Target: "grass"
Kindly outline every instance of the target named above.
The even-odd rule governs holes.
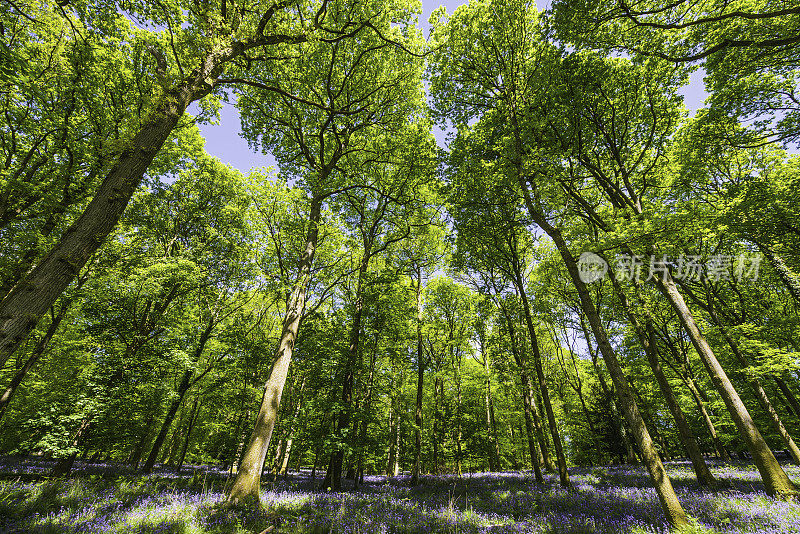
[[[576,468],[571,471],[573,489],[561,489],[554,474],[538,486],[529,473],[476,473],[459,478],[454,476],[425,476],[424,483],[411,488],[407,477],[370,477],[358,490],[336,493],[318,491],[318,481],[296,473],[288,482],[266,483],[262,491],[263,508],[224,505],[225,473],[206,467],[188,468],[178,475],[164,470],[144,477],[115,466],[76,465],[75,477],[67,480],[46,479],[45,460],[0,461],[0,526],[0,532],[41,534],[84,533],[173,533],[177,534],[344,533],[351,534],[440,532],[445,533],[519,532],[548,534],[569,533],[666,533],[668,529],[644,469],[632,467]],[[716,465],[711,469],[722,484],[716,492],[699,488],[689,465],[677,463],[667,466],[685,510],[693,520],[692,533],[800,533],[800,504],[778,502],[765,495],[756,470],[751,466]],[[800,468],[786,467],[787,473],[800,484]]]

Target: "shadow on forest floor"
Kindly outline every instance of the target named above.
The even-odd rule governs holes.
[[[0,458],[0,532],[45,534],[122,532],[129,533],[233,533],[290,532],[405,533],[434,532],[639,533],[668,531],[659,504],[644,468],[627,466],[611,466],[571,469],[572,489],[560,489],[557,476],[550,474],[540,486],[529,472],[483,473],[423,477],[419,485],[410,487],[410,477],[368,476],[358,489],[332,493],[318,490],[320,479],[311,479],[308,473],[293,473],[287,481],[266,476],[262,490],[264,509],[222,506],[224,491],[229,481],[228,472],[209,466],[186,466],[179,474],[163,468],[146,477],[118,465],[76,462],[71,480],[56,480],[45,477],[54,464],[51,460],[24,458]],[[800,533],[800,504],[781,503],[766,497],[757,471],[749,465],[711,464],[712,471],[721,483],[716,492],[698,487],[689,462],[675,462],[666,464],[685,510],[702,526],[722,532]],[[800,484],[800,468],[787,466],[785,471]]]

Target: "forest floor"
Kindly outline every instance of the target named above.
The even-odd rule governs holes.
[[[318,491],[319,479],[313,481],[305,474],[295,474],[286,482],[267,476],[262,490],[263,510],[223,506],[225,487],[231,482],[228,473],[212,467],[187,466],[178,474],[164,468],[144,477],[114,465],[76,463],[70,479],[57,481],[46,476],[55,462],[41,459],[0,458],[0,533],[217,533],[365,533],[477,532],[586,533],[648,533],[668,531],[656,496],[643,467],[613,466],[571,469],[572,490],[560,489],[556,475],[549,475],[544,485],[536,485],[531,473],[476,473],[457,476],[425,476],[419,485],[411,488],[408,477],[366,477],[364,486],[338,494]],[[698,488],[690,465],[678,462],[668,464],[668,470],[685,510],[696,522],[698,532],[753,533],[800,533],[800,504],[782,503],[766,497],[756,469],[750,465],[714,465],[712,471],[721,483],[716,492]],[[790,477],[800,485],[800,467],[785,466]]]

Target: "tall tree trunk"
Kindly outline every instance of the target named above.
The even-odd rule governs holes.
[[[540,485],[544,481],[540,466],[544,463],[544,456],[547,452],[547,444],[544,438],[537,410],[532,395],[532,388],[527,367],[527,360],[517,344],[517,338],[512,315],[504,306],[500,306],[507,324],[513,357],[519,369],[521,384],[526,432],[528,439],[528,447],[536,481]],[[536,443],[537,439],[539,444],[538,449]]]
[[[194,369],[187,369],[183,375],[177,391],[177,396],[172,402],[147,459],[142,469],[144,473],[148,473],[152,470],[164,441],[180,406],[188,390],[208,372],[212,367],[208,367],[204,372],[193,380],[194,374]],[[210,315],[205,328],[201,334],[194,352],[192,361],[198,365],[206,345],[212,334],[218,320],[218,314],[219,310],[215,309]]]
[[[533,388],[527,372],[523,371],[521,374],[521,386],[523,390],[523,402],[526,430],[528,438],[529,451],[535,478],[538,483],[543,483],[544,481],[541,469],[545,464],[542,452],[547,450],[547,445],[544,436],[533,396]]]
[[[800,304],[800,279],[793,273],[789,269],[781,257],[773,252],[772,248],[763,243],[759,240],[752,240],[766,257],[794,299]]]
[[[336,426],[337,440],[336,449],[331,452],[329,467],[322,485],[322,489],[329,488],[333,491],[339,491],[341,487],[341,480],[345,441],[350,425],[352,417],[353,390],[355,378],[355,369],[358,356],[360,338],[361,322],[363,311],[363,281],[368,268],[371,251],[371,239],[365,246],[361,262],[358,269],[355,294],[355,308],[349,336],[349,345],[345,359],[344,374],[342,384],[341,405]]]
[[[460,351],[458,358],[453,360],[454,378],[456,386],[456,411],[455,415],[456,421],[456,427],[454,435],[457,447],[456,452],[456,471],[458,476],[462,477],[462,464],[463,454],[461,442],[462,440],[462,423],[461,419],[462,401],[462,390],[460,369],[461,365]],[[442,394],[444,389],[442,384]]]
[[[539,346],[537,336],[533,322],[529,304],[521,274],[517,265],[515,265],[515,273],[517,280],[518,289],[522,303],[532,351],[533,359],[539,387],[556,453],[561,487],[570,487],[570,480],[562,445],[551,402],[546,379],[544,375]]]
[[[169,445],[163,451],[159,460],[160,463],[174,466],[177,454],[179,449],[179,445],[185,429],[185,420],[187,413],[186,407],[184,404],[180,410],[177,423],[171,437],[168,441]]]
[[[264,392],[255,425],[235,481],[228,495],[228,501],[235,504],[249,498],[260,502],[260,478],[271,437],[277,419],[280,402],[305,306],[306,289],[311,275],[311,268],[317,244],[322,198],[313,197],[311,206],[306,246],[299,263],[297,280],[288,302],[277,353]]]
[[[149,49],[156,57],[157,73],[164,88],[163,94],[153,105],[151,111],[119,155],[84,211],[43,258],[0,301],[0,369],[24,341],[41,318],[78,274],[87,261],[113,230],[154,158],[175,128],[189,105],[211,93],[229,62],[254,48],[306,41],[306,35],[272,34],[266,30],[276,10],[270,9],[265,11],[257,25],[258,31],[239,40],[223,39],[198,60],[193,69],[188,65],[185,71],[191,73],[168,88],[166,58],[154,48]]]
[[[289,460],[296,432],[297,422],[302,408],[305,388],[306,377],[304,375],[297,391],[297,398],[295,402],[295,407],[291,415],[289,422],[289,427],[287,435],[286,449],[283,455],[282,461],[277,474],[287,476]]]
[[[424,373],[425,367],[424,360],[422,336],[422,267],[418,264],[417,269],[416,302],[417,312],[416,325],[417,347],[417,381],[415,411],[415,444],[414,461],[411,482],[411,486],[418,485],[421,469],[422,427],[423,421],[422,414],[423,392]]]
[[[365,456],[364,446],[366,441],[369,419],[372,403],[372,396],[374,384],[375,370],[377,359],[377,350],[381,329],[377,328],[375,334],[374,341],[370,359],[370,365],[366,393],[364,401],[363,415],[361,419],[359,432],[354,449],[357,453],[356,480],[356,487],[363,482],[363,471]]]
[[[60,460],[51,472],[51,476],[56,478],[61,477],[68,477],[74,464],[74,462],[77,457],[78,451],[74,450],[70,455]],[[89,430],[92,418],[91,416],[86,416],[78,428],[70,446],[76,450],[81,440]]]
[[[491,374],[488,354],[483,354],[484,370],[486,375],[485,386],[485,398],[487,421],[487,432],[490,438],[490,447],[489,462],[491,471],[501,471],[499,442],[497,434],[497,428],[491,384]],[[483,351],[483,345],[480,349]]]
[[[796,415],[796,417],[800,418],[800,404],[798,400],[794,394],[783,379],[776,375],[772,375],[772,377],[778,387],[783,394],[789,404]]]
[[[203,74],[193,73],[176,88],[169,90],[159,101],[110,170],[82,214],[64,233],[59,241],[8,293],[0,304],[0,368],[24,341],[40,319],[75,278],[86,263],[113,230],[155,156],[174,129],[189,104],[209,93],[212,89],[203,78],[218,76],[220,65],[208,65]]]
[[[716,482],[703,457],[694,435],[675,397],[671,387],[663,371],[657,354],[655,333],[651,323],[646,324],[647,335],[646,339],[649,343],[649,349],[645,348],[646,355],[670,411],[676,424],[682,444],[693,465],[698,481],[701,486],[713,487]]]
[[[748,376],[747,379],[753,389],[760,404],[770,417],[770,419],[776,431],[781,438],[790,453],[793,463],[800,466],[800,450],[787,430],[771,402],[759,379],[754,376]],[[725,339],[742,368],[746,368],[749,364],[746,357],[737,344],[730,335],[726,327],[720,323],[716,312],[710,307],[709,309],[712,319],[721,330]]]
[[[686,373],[679,371],[673,363],[665,359],[664,360],[681,380],[689,391],[703,418],[704,423],[711,437],[715,451],[719,459],[730,464],[732,460],[727,450],[720,439],[715,426],[708,411],[704,400],[703,395],[694,382],[694,378]],[[676,362],[680,363],[679,354],[670,339],[664,339],[668,347]]]
[[[696,323],[692,314],[671,277],[656,277],[656,283],[677,313],[683,326],[697,352],[700,356],[715,386],[723,400],[762,477],[767,493],[780,499],[793,500],[796,494],[796,489],[778,462],[757,428],[749,413]]]
[[[142,434],[130,456],[128,463],[135,469],[137,469],[140,461],[151,435],[156,416],[157,410],[160,410],[160,404],[161,400],[159,396],[158,403],[155,402],[149,413],[146,421],[145,430]]]
[[[517,456],[517,448],[514,429],[514,424],[508,424],[508,432],[510,439],[512,447],[511,454],[512,466],[515,471],[519,471],[520,467],[519,462]]]
[[[626,419],[632,431],[668,522],[677,529],[685,528],[689,525],[686,515],[679,501],[645,425],[618,360],[610,343],[597,311],[585,284],[581,279],[578,265],[560,231],[549,223],[542,213],[537,211],[530,196],[526,183],[520,173],[518,179],[528,212],[534,222],[551,237],[563,260],[579,296],[582,310],[586,316],[605,362]]]
[[[634,465],[638,464],[636,454],[632,442],[631,433],[628,429],[625,418],[619,414],[614,392],[608,385],[598,363],[598,356],[596,352],[592,350],[591,341],[591,336],[582,315],[580,319],[581,328],[587,345],[587,349],[591,355],[592,364],[600,386],[604,396],[609,402],[611,413],[611,420],[622,439],[622,442],[625,449],[625,456],[624,461],[630,465]],[[620,464],[624,460],[620,458]]]
[[[692,463],[698,482],[701,486],[714,487],[715,480],[704,460],[694,435],[689,426],[661,366],[657,351],[658,350],[655,331],[648,314],[643,327],[629,303],[627,297],[613,272],[609,273],[615,291],[645,353],[651,368],[678,430],[679,437],[684,448]]]
[[[432,442],[433,454],[432,461],[433,465],[432,472],[435,476],[439,474],[440,459],[438,454],[440,441],[443,442],[442,437],[440,434],[440,420],[441,416],[440,407],[440,399],[439,394],[441,378],[437,373],[434,378],[433,396],[434,398],[434,410],[432,426]]]
[[[199,411],[198,409],[200,397],[196,396],[191,410],[182,448],[175,469],[176,472],[180,472],[183,466],[194,427],[199,416]]]
[[[186,370],[183,375],[177,393],[177,397],[173,399],[167,412],[158,434],[154,442],[147,459],[142,467],[143,473],[150,473],[154,466],[162,445],[171,426],[173,421],[189,387],[191,378],[193,374],[193,370]]]

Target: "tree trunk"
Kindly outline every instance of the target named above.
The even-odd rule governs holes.
[[[540,484],[544,482],[541,467],[544,463],[541,451],[546,449],[546,442],[543,448],[544,437],[532,394],[532,386],[527,372],[521,371],[521,386],[523,390],[523,402],[526,431],[528,438],[528,447],[532,466],[536,482]]]
[[[501,471],[499,442],[497,434],[497,428],[491,384],[491,376],[488,355],[484,353],[483,357],[484,365],[484,371],[486,375],[485,388],[485,398],[487,421],[487,432],[491,440],[490,447],[489,462],[491,471]],[[481,347],[482,352],[484,347]]]
[[[800,418],[800,404],[795,396],[784,380],[780,377],[776,375],[772,375],[772,377],[778,387],[783,394],[789,404],[796,415],[796,417]]]
[[[760,473],[768,494],[780,499],[793,500],[796,494],[796,489],[777,461],[760,433],[746,408],[696,323],[689,309],[671,278],[656,277],[656,282],[660,290],[667,298],[677,313],[684,328],[701,358],[714,384],[724,401]]]
[[[771,248],[763,243],[759,240],[752,240],[766,257],[775,270],[779,277],[795,300],[800,304],[800,281],[796,275],[790,271],[781,257],[773,252]]]
[[[65,315],[69,307],[69,302],[64,302],[60,308],[58,314],[54,316],[44,336],[38,341],[31,354],[20,369],[16,372],[11,381],[0,398],[0,420],[3,417],[11,400],[25,377],[30,370],[44,353]]]
[[[175,471],[179,473],[183,466],[193,430],[199,414],[198,406],[199,404],[199,396],[196,396],[192,409],[190,413],[188,424],[181,451],[175,470]]]
[[[529,214],[535,223],[550,236],[563,259],[580,299],[582,309],[587,318],[609,372],[626,419],[633,433],[654,486],[667,520],[674,528],[679,529],[687,527],[689,523],[652,441],[626,380],[624,373],[614,352],[593,302],[584,282],[581,280],[578,266],[559,230],[549,224],[544,215],[537,211],[533,204],[525,182],[519,174],[519,182]]]
[[[714,448],[719,459],[730,464],[732,460],[727,450],[720,439],[710,415],[707,410],[703,396],[696,386],[693,377],[685,375],[681,372],[673,365],[669,361],[665,360],[675,373],[686,386],[700,411],[707,429],[711,437]],[[668,347],[674,358],[678,361],[678,356],[677,351],[670,340],[666,339]]]
[[[143,453],[150,438],[153,426],[156,416],[156,411],[160,409],[160,404],[161,400],[159,396],[158,402],[154,404],[149,413],[146,423],[145,429],[133,450],[129,459],[128,462],[134,469],[137,469]]]
[[[62,477],[68,477],[78,453],[76,449],[67,457],[61,459],[54,468],[50,475],[55,478]],[[90,427],[92,417],[88,416],[83,420],[74,437],[71,445],[73,449],[77,448],[82,438],[88,431]]]
[[[336,426],[338,441],[336,448],[331,454],[328,470],[322,484],[322,489],[329,488],[333,491],[339,491],[341,487],[341,479],[344,454],[344,440],[350,426],[352,415],[353,391],[355,376],[355,368],[359,349],[361,322],[363,311],[363,280],[368,268],[371,251],[371,240],[365,246],[364,251],[357,275],[355,295],[355,308],[349,336],[349,344],[345,360],[344,376],[342,383],[341,406]]]
[[[306,288],[311,275],[311,268],[318,238],[318,228],[321,212],[321,198],[315,197],[312,201],[305,250],[299,262],[298,277],[287,305],[287,310],[283,323],[280,341],[269,379],[266,383],[255,426],[235,481],[228,495],[228,501],[235,504],[249,498],[260,502],[260,479],[268,447],[277,417],[281,398],[299,329],[300,322],[305,306]]]
[[[418,485],[419,481],[421,466],[422,428],[423,421],[422,414],[424,372],[425,371],[422,336],[422,289],[421,285],[422,281],[422,267],[418,265],[417,270],[416,302],[417,312],[416,330],[417,342],[417,370],[418,372],[417,381],[415,411],[415,454],[411,482],[412,486]]]
[[[520,467],[517,456],[517,448],[514,429],[514,424],[508,424],[508,432],[510,439],[512,447],[511,454],[512,466],[515,471],[519,471]]]
[[[661,366],[657,351],[657,344],[655,331],[648,314],[644,327],[640,323],[639,319],[632,309],[624,292],[612,270],[609,275],[622,307],[625,311],[643,349],[669,410],[675,422],[682,445],[692,463],[698,482],[702,486],[713,487],[716,482],[704,460],[694,435],[689,426]]]
[[[377,349],[381,328],[376,329],[373,347],[371,352],[370,365],[366,393],[364,402],[363,415],[361,419],[358,437],[354,449],[357,453],[357,460],[355,486],[356,487],[363,482],[363,471],[365,451],[364,450],[367,434],[372,402],[372,394],[374,385],[375,369],[377,358]]]
[[[89,259],[114,229],[153,159],[176,126],[188,105],[209,93],[212,88],[204,78],[218,75],[220,64],[204,64],[203,73],[194,72],[176,88],[168,91],[161,99],[119,156],[82,214],[64,233],[59,241],[9,292],[0,304],[0,369],[27,337],[41,318],[74,279]],[[224,53],[216,50],[211,55]]]
[[[439,474],[439,469],[440,461],[438,453],[439,451],[439,444],[442,440],[440,434],[440,420],[441,416],[440,407],[440,399],[439,394],[441,378],[437,373],[434,378],[433,397],[434,395],[434,412],[432,434],[433,437],[432,442],[433,453],[432,464],[433,462],[432,472],[435,476]]]
[[[282,461],[277,474],[282,475],[286,478],[288,475],[288,468],[289,460],[296,431],[297,422],[303,403],[303,396],[305,389],[305,384],[306,378],[304,375],[297,391],[297,397],[294,410],[291,415],[287,437],[286,449],[284,453]]]
[[[769,415],[775,429],[787,448],[794,464],[800,465],[800,450],[788,432],[766,393],[759,379],[754,376],[748,376],[747,379],[756,394],[756,397],[764,410]],[[712,317],[722,331],[725,338],[735,356],[743,369],[749,366],[746,356],[742,353],[737,344],[730,335],[724,325],[718,323],[718,318],[714,312]]]
[[[462,461],[463,453],[461,444],[462,438],[462,423],[461,418],[462,392],[460,368],[461,366],[461,359],[459,355],[457,361],[453,361],[454,373],[454,379],[456,386],[456,427],[454,435],[457,447],[456,454],[456,468],[458,476],[462,477]],[[442,395],[444,390],[442,382]]]
[[[163,452],[160,459],[160,463],[174,466],[179,449],[179,445],[185,429],[186,408],[184,404],[180,410],[177,424],[173,432],[167,448]]]
[[[389,419],[389,425],[390,433],[389,438],[390,442],[387,462],[386,473],[389,476],[398,476],[395,472],[395,467],[397,460],[397,453],[396,442],[398,434],[397,423],[398,418],[394,410],[394,399],[392,399],[390,404]]]
[[[571,486],[561,441],[555,418],[543,369],[536,331],[533,323],[529,304],[521,275],[517,267],[515,273],[517,277],[518,289],[523,306],[524,315],[529,335],[533,357],[535,371],[538,379],[538,383],[556,453],[560,482],[561,486],[567,488]]]
[[[526,358],[517,345],[517,338],[512,316],[505,306],[500,306],[506,320],[513,357],[519,369],[520,375],[526,431],[531,462],[537,484],[544,482],[541,467],[544,462],[544,456],[547,452],[547,445],[542,430],[538,414],[532,396],[532,389],[528,373]],[[536,440],[538,440],[539,446],[537,449]]]
[[[142,468],[142,473],[150,473],[154,466],[162,445],[171,426],[177,412],[189,387],[191,377],[193,373],[192,369],[184,372],[177,394],[177,398],[173,399],[168,410],[159,432],[155,440],[148,456]]]

